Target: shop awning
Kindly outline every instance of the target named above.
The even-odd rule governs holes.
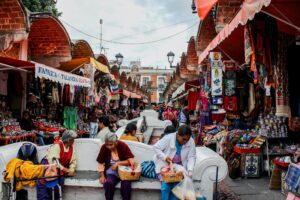
[[[5,57],[1,57],[0,55],[0,70],[4,70],[15,69],[23,71],[30,70],[32,70],[33,72],[35,64],[31,62],[16,59]]]
[[[44,78],[50,80],[54,82],[58,82],[62,84],[68,84],[74,86],[91,87],[91,83],[90,79],[80,76],[70,73],[54,68],[47,66],[43,64],[38,63],[34,63],[35,65],[35,77]]]
[[[184,83],[178,87],[172,95],[172,99],[176,98],[177,96],[181,94],[185,91],[187,91],[192,88],[196,88],[200,86],[200,81],[198,80],[192,80],[194,81],[189,81]]]
[[[60,65],[60,69],[64,71],[70,72],[75,71],[75,70],[80,68],[81,67],[85,64],[89,64],[93,65],[96,69],[104,73],[108,74],[110,73],[109,70],[108,66],[105,65],[99,62],[96,59],[89,57],[85,58],[72,59],[71,61],[65,62],[61,62]]]
[[[230,23],[226,25],[210,43],[202,53],[200,54],[198,62],[200,64],[208,56],[209,52],[213,50],[218,46],[235,31],[236,35],[241,33],[241,26],[245,25],[249,21],[247,20],[252,20],[257,13],[262,12],[268,15],[273,17],[277,20],[279,29],[280,31],[292,33],[296,34],[300,34],[300,16],[298,13],[300,9],[300,4],[299,0],[245,0],[242,5],[240,10]],[[239,45],[243,45],[243,41],[242,43],[236,41],[234,42],[230,42],[229,46],[236,43],[239,43]],[[239,50],[240,48],[230,48],[234,51]],[[232,37],[234,41],[237,37]],[[239,29],[237,32],[234,30]],[[229,45],[223,45],[227,47]]]

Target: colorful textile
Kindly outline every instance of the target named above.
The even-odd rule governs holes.
[[[32,188],[36,185],[36,181],[32,181],[35,178],[39,178],[43,176],[44,174],[44,166],[42,165],[35,165],[30,161],[26,161],[19,159],[15,158],[11,160],[10,160],[6,167],[6,170],[4,174],[4,181],[7,182],[14,178],[21,179],[31,180],[31,181],[18,181],[16,183],[16,190],[19,191],[23,187],[28,185],[31,189]]]
[[[222,91],[223,93],[222,87],[223,89],[222,84],[223,86],[222,79],[222,68],[218,67],[212,67],[211,74],[211,86],[212,96],[222,96]]]
[[[188,110],[195,110],[196,108],[196,104],[199,97],[199,92],[196,91],[192,92],[190,91],[188,94]]]
[[[279,116],[283,116],[288,117],[290,113],[289,100],[288,78],[287,67],[286,69],[287,59],[287,52],[289,40],[289,37],[283,33],[279,33],[278,46],[278,60],[276,70],[276,115]]]
[[[237,103],[237,97],[235,96],[225,96],[224,99],[224,109],[228,111],[236,111],[238,110]]]
[[[145,161],[141,164],[142,168],[142,170],[141,175],[148,178],[153,178],[153,179],[157,177],[155,170],[155,165],[153,161],[152,160],[150,161]]]
[[[63,115],[64,119],[64,123],[63,124],[66,129],[70,129],[74,130],[77,129],[77,119],[78,117],[77,112],[77,108],[70,107],[66,107],[65,106]]]
[[[286,184],[290,187],[291,187],[292,190],[298,190],[300,185],[299,186],[300,176],[300,166],[292,163],[292,164],[289,165],[288,171],[285,178]]]

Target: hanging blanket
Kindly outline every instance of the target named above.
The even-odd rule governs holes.
[[[287,50],[288,46],[289,38],[286,34],[281,33],[280,35],[279,33],[278,46],[278,62],[276,68],[276,115],[279,116],[283,116],[288,117],[290,112],[289,102],[288,81],[288,75],[286,67],[287,61]]]

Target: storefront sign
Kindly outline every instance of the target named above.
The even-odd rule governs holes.
[[[43,78],[48,79],[54,82],[58,82],[62,84],[67,84],[75,86],[90,87],[91,87],[91,84],[90,79],[73,74],[56,69],[42,64],[36,63],[35,64],[35,77]]]

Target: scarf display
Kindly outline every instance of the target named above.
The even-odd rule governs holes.
[[[282,33],[278,35],[278,60],[277,65],[275,70],[276,78],[276,114],[277,116],[281,116],[288,117],[290,113],[289,100],[288,80],[287,65],[286,67],[287,61],[287,53],[289,37],[286,34]]]

